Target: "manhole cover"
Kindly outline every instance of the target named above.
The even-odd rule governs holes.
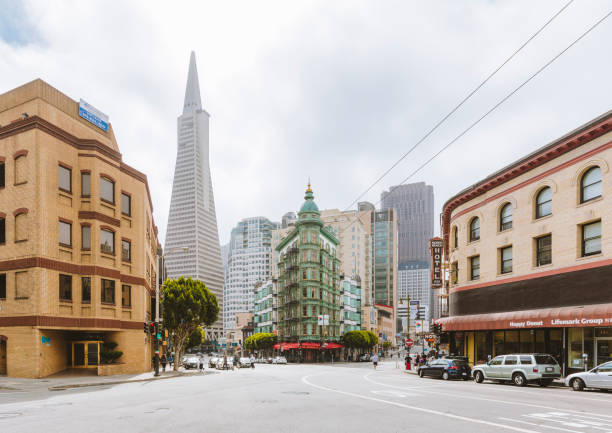
[[[291,391],[285,391],[287,392],[282,392],[283,394],[300,395],[308,395],[311,393],[309,392]]]
[[[260,403],[278,403],[278,401],[276,400],[260,400],[256,402]]]
[[[5,413],[0,413],[0,419],[3,418],[10,418],[17,417],[22,415],[22,413],[14,412],[7,412]]]

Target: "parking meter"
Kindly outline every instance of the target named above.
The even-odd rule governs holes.
[[[585,373],[587,371],[587,367],[588,355],[587,353],[583,353],[582,355],[583,361],[584,369]]]

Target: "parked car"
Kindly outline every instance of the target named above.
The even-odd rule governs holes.
[[[272,364],[273,362],[273,358],[270,357],[266,359],[266,363],[268,364]]]
[[[184,358],[183,365],[183,366],[186,370],[189,369],[198,369],[200,360],[198,357],[192,356],[191,356]]]
[[[273,364],[287,364],[287,361],[285,357],[281,356],[276,356],[272,361]]]
[[[215,368],[218,360],[219,358],[216,356],[212,356],[214,357],[209,358],[208,365],[209,368]]]
[[[586,372],[575,373],[568,376],[565,380],[565,386],[571,386],[574,391],[581,391],[587,388],[592,388],[604,390],[612,389],[612,362],[606,362]]]
[[[241,357],[240,359],[239,357],[238,366],[240,368],[247,368],[251,367],[251,363],[250,358],[246,357]]]
[[[357,359],[358,362],[369,362],[370,360],[370,355],[369,353],[366,353],[359,355]]]
[[[216,364],[216,369],[222,370],[223,369],[233,369],[233,362],[231,358],[228,358],[225,367],[224,364],[224,360],[223,358],[219,358]]]
[[[525,386],[530,382],[536,382],[541,386],[547,386],[556,378],[561,377],[560,367],[556,360],[550,354],[509,354],[495,357],[490,361],[485,364],[476,365],[472,370],[472,376],[477,383],[481,383],[485,380],[491,380],[503,382],[511,381],[518,386]]]
[[[456,358],[447,358],[445,359],[434,359],[424,365],[417,368],[417,372],[420,377],[424,377],[427,376],[441,378],[444,380],[453,379],[460,379],[467,380],[471,378],[469,364],[464,359]]]

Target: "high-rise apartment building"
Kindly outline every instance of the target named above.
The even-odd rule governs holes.
[[[272,231],[278,228],[279,224],[272,222],[264,217],[253,217],[241,220],[232,231],[229,247],[227,269],[224,292],[224,309],[223,320],[224,330],[233,329],[235,325],[235,317],[238,312],[253,312],[254,287],[257,282],[262,283],[268,280],[271,274],[271,247]]]
[[[410,184],[393,186],[388,191],[384,191],[381,195],[381,209],[396,209],[398,222],[398,263],[402,264],[415,261],[430,262],[429,241],[434,236],[434,200],[433,187],[422,182]]]
[[[430,320],[434,311],[434,301],[437,301],[431,288],[431,272],[429,262],[422,262],[414,261],[403,264],[399,264],[398,271],[398,300],[408,299],[412,301],[418,301],[418,307],[420,311],[420,318],[423,320]],[[410,326],[414,327],[415,314],[410,314]],[[417,305],[413,303],[410,305]]]
[[[178,148],[165,244],[165,250],[168,254],[165,261],[169,279],[181,276],[190,277],[203,281],[216,297],[221,311],[223,311],[223,296],[224,278],[217,224],[209,159],[209,115],[202,107],[195,56],[192,51],[190,60],[183,112],[178,118],[177,131]],[[218,322],[210,328],[208,338],[216,340],[221,337],[222,322],[220,313]]]

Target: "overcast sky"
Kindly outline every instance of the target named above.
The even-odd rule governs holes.
[[[125,162],[147,174],[153,198],[155,219],[164,242],[176,150],[176,117],[181,113],[190,51],[196,51],[203,105],[211,115],[211,166],[221,242],[228,242],[231,229],[241,218],[262,215],[274,220],[300,207],[309,175],[319,208],[345,208],[449,110],[565,4],[568,0],[532,1],[326,1],[164,2],[18,1],[0,0],[0,93],[40,77],[76,100],[82,98],[109,115]],[[485,176],[612,108],[612,21],[611,17],[410,181],[433,184],[437,215],[447,198]],[[382,190],[401,181],[413,170],[611,9],[611,1],[577,0],[472,99],[364,198],[377,203]]]

